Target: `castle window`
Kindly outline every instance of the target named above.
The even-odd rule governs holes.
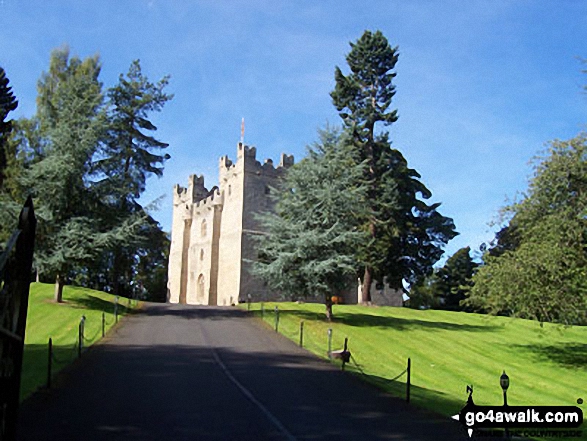
[[[197,285],[197,294],[196,292],[197,297],[200,302],[204,300],[204,296],[205,288],[204,278],[203,274],[200,274],[198,278]]]
[[[228,188],[228,194],[230,197],[231,193],[231,185],[229,185]]]
[[[202,222],[201,227],[201,236],[204,237],[205,237],[207,233],[207,228],[206,221],[205,218]]]
[[[265,195],[271,194],[270,193],[270,187],[266,186],[264,191]]]
[[[201,249],[200,254],[200,260],[203,260],[204,258],[204,251],[205,250]]]

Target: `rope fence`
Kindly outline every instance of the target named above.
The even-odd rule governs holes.
[[[297,342],[299,346],[307,349],[314,353],[323,354],[332,362],[341,360],[341,369],[344,370],[347,364],[358,374],[367,378],[371,381],[375,381],[374,376],[366,373],[366,367],[359,364],[349,347],[348,338],[337,334],[327,323],[323,322],[316,323],[309,319],[290,320],[284,318],[288,311],[281,311],[277,305],[269,307],[263,303],[253,304],[248,301],[246,307],[249,312],[256,315],[269,325],[274,331],[280,333],[292,341]],[[407,358],[406,368],[390,379],[377,375],[376,382],[380,380],[385,384],[390,384],[396,382],[405,376],[406,389],[405,394],[406,403],[410,403],[411,375],[411,358]],[[343,347],[342,351],[332,349]]]
[[[56,366],[62,367],[73,362],[76,358],[80,358],[85,350],[101,337],[105,337],[106,331],[108,329],[118,322],[119,308],[118,295],[115,299],[111,320],[107,320],[106,316],[106,312],[102,311],[100,322],[97,329],[95,329],[90,337],[87,336],[87,326],[89,322],[84,314],[81,316],[77,329],[77,335],[73,345],[68,344],[59,348],[59,357],[56,353],[52,337],[49,338],[48,345],[47,374],[46,388],[51,389],[51,380]],[[129,310],[137,305],[130,299],[128,299],[128,305],[125,309]]]

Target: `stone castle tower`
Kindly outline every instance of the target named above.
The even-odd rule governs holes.
[[[252,237],[263,233],[253,214],[273,209],[269,195],[272,187],[276,187],[284,171],[294,163],[293,156],[282,154],[279,165],[275,167],[272,160],[268,159],[262,164],[256,160],[256,148],[245,146],[242,142],[237,145],[237,158],[235,164],[226,156],[220,158],[219,169],[219,186],[208,190],[204,185],[204,176],[190,175],[187,188],[176,185],[174,189],[172,229],[168,279],[169,302],[206,305],[230,305],[251,296],[254,301],[275,299],[263,282],[250,275],[250,261],[257,258]]]

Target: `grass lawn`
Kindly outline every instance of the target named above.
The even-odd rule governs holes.
[[[32,283],[30,289],[29,303],[23,360],[23,367],[21,385],[21,400],[25,398],[40,387],[45,385],[47,380],[48,348],[48,339],[52,337],[55,359],[52,370],[53,375],[77,358],[78,327],[82,316],[86,316],[84,346],[88,347],[102,338],[102,313],[105,312],[106,331],[114,325],[114,296],[101,292],[85,288],[66,286],[63,293],[64,303],[58,304],[53,302],[53,284]],[[118,316],[126,314],[129,310],[129,304],[126,298],[121,298],[118,308]]]
[[[388,307],[369,307],[354,305],[334,305],[335,322],[329,323],[324,320],[324,306],[319,304],[264,303],[264,317],[269,326],[275,327],[274,308],[278,304],[280,313],[279,332],[299,343],[300,321],[304,320],[304,347],[323,358],[327,358],[327,329],[333,329],[333,350],[342,349],[345,336],[349,338],[349,349],[362,370],[366,379],[396,396],[405,397],[406,374],[395,381],[388,381],[405,370],[409,356],[412,364],[411,387],[411,403],[448,416],[458,413],[467,400],[466,385],[474,385],[474,402],[479,405],[502,405],[503,399],[499,379],[504,369],[510,378],[508,405],[577,405],[587,414],[587,327],[569,327],[547,324],[542,327],[533,321],[475,314]],[[261,304],[251,304],[251,312],[261,316]],[[583,423],[583,439],[587,439],[587,428]],[[359,372],[351,362],[348,370]],[[585,404],[576,404],[580,397]]]

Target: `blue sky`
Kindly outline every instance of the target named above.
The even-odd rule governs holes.
[[[35,111],[36,83],[42,71],[47,70],[51,49],[67,44],[80,58],[99,53],[103,63],[101,79],[106,86],[113,85],[134,59],[140,59],[144,71],[152,81],[171,75],[169,90],[176,96],[155,119],[158,138],[170,144],[164,178],[149,181],[144,203],[165,195],[158,211],[153,213],[167,231],[170,227],[173,184],[186,184],[189,173],[205,174],[208,187],[216,184],[218,157],[227,154],[234,160],[242,116],[246,122],[245,143],[257,146],[258,159],[278,159],[281,152],[293,153],[298,161],[304,154],[306,146],[316,140],[318,127],[341,122],[328,94],[334,87],[334,69],[337,64],[344,70],[350,41],[358,39],[365,29],[381,30],[393,46],[400,46],[394,105],[400,117],[390,130],[394,147],[401,150],[411,166],[419,171],[443,214],[453,218],[460,234],[446,248],[447,256],[464,246],[478,247],[481,242],[490,240],[495,230],[487,225],[496,217],[500,207],[526,189],[531,169],[529,161],[550,139],[569,139],[585,128],[587,101],[581,87],[587,83],[579,57],[587,58],[587,1],[434,1],[430,0],[340,1],[162,1],[156,0],[96,1],[0,0],[0,64],[6,71],[20,104],[13,117],[32,116]]]

